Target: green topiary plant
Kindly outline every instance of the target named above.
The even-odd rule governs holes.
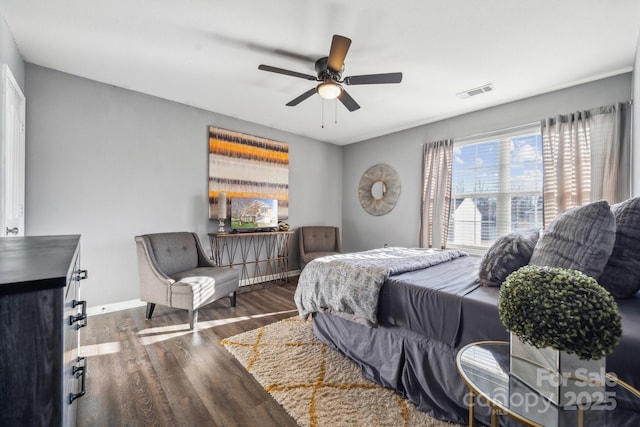
[[[569,353],[574,353],[581,359],[587,360],[603,358],[612,352],[622,333],[621,320],[617,305],[613,297],[592,278],[576,270],[528,265],[510,274],[501,286],[498,305],[500,317],[507,330],[515,334],[523,341],[537,348],[549,347]]]

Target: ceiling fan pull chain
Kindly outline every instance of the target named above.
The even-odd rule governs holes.
[[[337,103],[337,99],[334,99],[334,124],[337,124],[337,110],[338,112]]]
[[[321,101],[321,117],[322,119],[321,128],[325,129],[324,128],[324,107],[325,101],[323,98]]]

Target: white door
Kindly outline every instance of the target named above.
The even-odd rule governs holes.
[[[25,116],[25,98],[19,86],[15,80],[7,64],[2,64],[2,78],[0,140],[0,237],[15,236],[24,236],[25,210]]]

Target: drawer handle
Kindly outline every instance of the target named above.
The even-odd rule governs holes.
[[[78,305],[82,305],[82,310],[80,314],[74,315],[69,316],[69,324],[72,325],[79,321],[84,320],[84,323],[78,324],[76,325],[76,329],[79,329],[83,327],[87,326],[86,304],[86,300],[78,301],[74,299],[72,302],[72,307],[74,308],[78,306]]]
[[[77,281],[84,280],[88,278],[88,271],[86,270],[76,270],[75,280]]]
[[[84,361],[84,366],[73,366],[72,370],[72,374],[77,378],[81,378],[81,389],[79,393],[69,393],[69,405],[75,400],[85,395],[86,394],[85,381],[86,375],[87,361],[86,357],[79,357],[75,360],[78,362]]]

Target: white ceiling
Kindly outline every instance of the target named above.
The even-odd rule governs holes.
[[[233,1],[185,0],[0,0],[0,9],[25,60],[35,64],[316,139],[343,145],[499,104],[632,70],[640,28],[640,0],[395,0],[334,0],[326,1],[294,0],[239,0]],[[334,101],[323,101],[317,94],[295,107],[285,107],[286,103],[314,86],[312,81],[257,70],[260,63],[314,75],[314,60],[328,54],[333,33],[353,39],[345,64],[344,76],[402,71],[405,79],[400,84],[348,86],[348,92],[363,108],[351,113]],[[489,83],[495,85],[495,91],[466,99],[458,98],[457,93]]]

